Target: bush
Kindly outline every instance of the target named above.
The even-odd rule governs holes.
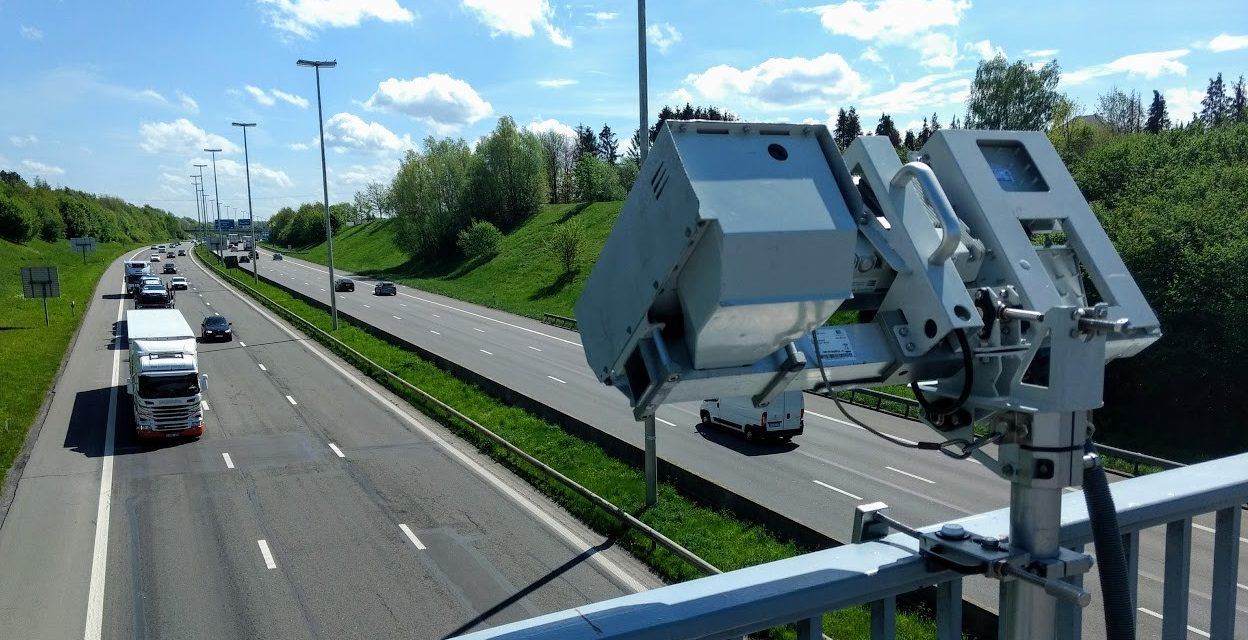
[[[468,228],[459,232],[457,238],[457,245],[467,258],[489,257],[498,253],[503,235],[496,226],[487,221],[473,221]]]
[[[37,216],[27,203],[18,199],[11,199],[0,192],[0,237],[14,242],[22,243],[34,237],[38,229]]]
[[[574,219],[554,226],[546,241],[547,251],[552,254],[562,267],[564,273],[570,273],[574,271],[584,242],[585,230],[580,221]]]

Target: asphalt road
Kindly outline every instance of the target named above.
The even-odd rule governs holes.
[[[120,295],[120,261],[106,273],[92,304],[0,533],[0,638],[107,638],[439,638],[611,597],[659,584],[639,563],[569,517],[510,474],[447,435],[443,430],[213,279],[184,257],[177,262],[195,288],[178,294],[177,307],[195,328],[204,315],[220,311],[235,324],[234,342],[200,345],[200,365],[206,381],[206,430],[200,440],[139,444],[132,435],[131,410],[124,386],[127,352],[111,330],[130,302]]]
[[[806,396],[806,433],[789,444],[751,445],[732,434],[699,426],[697,402],[668,405],[659,412],[658,456],[839,540],[849,540],[856,505],[879,500],[889,505],[891,516],[914,525],[925,525],[1008,506],[1009,485],[978,463],[954,460],[932,451],[918,451],[887,445],[845,419],[829,400]],[[336,275],[357,279],[357,291],[338,293],[338,308],[642,448],[643,427],[635,421],[621,393],[600,384],[586,365],[578,334],[518,316],[400,285],[398,296],[372,296],[373,280],[339,270]],[[1155,528],[1142,535],[1137,619],[1141,638],[1160,637],[1161,577],[1164,573],[1164,530]],[[1189,637],[1200,638],[1207,627],[1212,560],[1212,515],[1194,520]],[[286,287],[328,302],[328,273],[322,265],[291,258],[274,262],[271,251],[261,250],[260,272]],[[861,419],[888,433],[914,441],[932,439],[935,433],[917,423],[862,409],[849,408]],[[995,611],[996,583],[974,578],[966,583],[966,598]],[[1087,579],[1095,603],[1084,615],[1085,638],[1099,637],[1104,634],[1095,575]],[[1248,586],[1240,586],[1237,626],[1248,634]],[[1240,583],[1248,583],[1248,540],[1241,538]]]

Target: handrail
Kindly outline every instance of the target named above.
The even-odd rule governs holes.
[[[251,295],[268,303],[282,312],[286,316],[297,321],[324,339],[331,341],[339,348],[437,406],[527,463],[652,540],[656,543],[709,575],[722,574],[721,570],[638,519],[631,514],[598,495],[529,454],[453,407],[380,365],[297,314],[287,309],[258,291],[195,256],[198,262],[230,280],[232,284],[248,291]]]
[[[952,256],[961,242],[962,228],[954,210],[931,168],[922,162],[911,162],[902,166],[890,181],[890,189],[903,189],[910,179],[914,179],[926,193],[942,225],[942,234],[940,242],[927,259],[932,265],[941,265]]]

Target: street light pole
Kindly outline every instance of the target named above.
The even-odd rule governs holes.
[[[196,163],[193,165],[199,169],[199,175],[198,173],[200,187],[199,198],[203,215],[201,222],[200,236],[199,240],[203,242],[203,236],[206,231],[203,227],[206,227],[208,216],[206,193],[204,186],[203,168],[207,166],[206,164]]]
[[[247,128],[256,126],[256,123],[250,123],[232,122],[233,126],[241,127],[243,131],[245,158],[245,169],[248,199],[249,230],[252,238],[252,248],[246,249],[253,267],[253,282],[258,283],[258,252],[256,252],[256,257],[252,257],[250,252],[254,249],[257,235],[254,224],[254,216],[252,210],[252,202],[250,186],[249,169],[249,156],[247,140]]]
[[[640,125],[638,137],[639,151],[639,166],[646,158],[649,144],[648,123],[647,68],[647,42],[645,8],[645,0],[638,0],[638,37],[639,47],[638,51],[639,69],[639,107]]]
[[[220,212],[219,187],[215,159],[215,154],[222,151],[220,148],[205,148],[204,151],[212,154],[212,161],[214,181],[214,193],[216,205],[216,219],[218,246],[218,250],[217,255],[219,264],[223,261],[221,245],[220,220]]]
[[[203,212],[200,205],[199,188],[199,184],[197,180],[198,176],[191,174],[190,176],[194,189],[194,196],[197,216],[196,221],[196,228],[195,230],[197,234],[201,230],[203,223]]]
[[[333,262],[332,229],[328,194],[324,136],[323,129],[323,116],[319,76],[319,68],[332,68],[336,66],[336,61],[314,61],[301,59],[296,62],[298,66],[312,67],[315,69],[318,105],[318,125],[320,132],[320,140],[325,216],[325,226],[328,257],[329,291],[331,304],[332,326],[334,330],[338,330],[338,317],[336,305],[336,292]]]

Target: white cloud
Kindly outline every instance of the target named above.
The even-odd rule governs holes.
[[[305,151],[310,149],[312,145],[308,143],[292,143],[287,145],[287,148],[294,151]]]
[[[986,39],[972,43],[967,43],[963,46],[965,51],[972,52],[978,56],[980,60],[990,60],[996,57],[1008,57],[1002,47],[998,46],[994,47],[990,41]]]
[[[620,14],[616,12],[599,11],[588,14],[588,15],[600,24],[615,20]]]
[[[1156,78],[1162,75],[1171,75],[1186,76],[1187,66],[1178,60],[1191,52],[1188,48],[1166,51],[1141,53],[1124,56],[1108,63],[1094,65],[1073,71],[1063,76],[1062,83],[1073,86],[1084,83],[1092,79],[1109,75],[1125,73],[1131,76],[1141,76],[1148,79]]]
[[[289,93],[275,89],[270,89],[269,93],[274,97],[302,109],[309,107],[309,100],[299,95]]]
[[[678,106],[682,106],[687,103],[691,103],[694,101],[694,97],[689,91],[682,87],[677,89],[670,94],[670,97],[674,105]]]
[[[573,127],[554,119],[548,119],[540,121],[534,121],[524,126],[524,129],[536,134],[548,131],[554,131],[571,138],[576,138],[576,133]]]
[[[367,122],[353,114],[343,112],[334,115],[327,121],[326,140],[328,147],[361,152],[383,154],[389,152],[397,152],[416,148],[409,135],[398,136],[378,122]]]
[[[43,39],[43,32],[38,28],[26,25],[22,25],[19,29],[20,36],[26,39],[34,41],[38,41]]]
[[[727,65],[717,65],[700,74],[690,74],[684,81],[691,85],[704,97],[738,111],[742,104],[771,110],[826,105],[829,100],[837,101],[857,97],[867,88],[867,84],[839,54],[827,53],[815,58],[771,58],[752,68],[740,69]]]
[[[522,38],[532,37],[538,28],[544,29],[553,44],[564,47],[572,47],[572,40],[551,23],[554,12],[548,0],[462,0],[463,6],[475,14],[478,19],[490,28],[492,37],[502,34]]]
[[[876,64],[883,65],[884,61],[876,49],[872,47],[868,47],[859,57],[862,59]]]
[[[378,182],[382,184],[389,184],[393,179],[397,171],[398,165],[397,160],[393,162],[381,162],[370,165],[355,164],[342,168],[332,166],[328,169],[331,198],[336,199],[348,198],[371,182]]]
[[[1172,122],[1191,122],[1192,114],[1201,112],[1201,101],[1206,97],[1206,91],[1202,89],[1191,89],[1176,87],[1161,92],[1166,102],[1167,111]]]
[[[958,57],[958,50],[956,41],[949,35],[942,33],[929,33],[919,37],[913,41],[912,46],[920,52],[920,64],[925,67],[947,69],[951,68],[956,64]]]
[[[537,81],[537,85],[544,88],[560,88],[577,84],[577,80],[573,79],[561,78],[559,79],[545,79]]]
[[[60,167],[29,159],[25,159],[21,163],[24,169],[35,174],[42,176],[53,176],[62,175],[66,172]]]
[[[160,104],[168,104],[168,100],[160,93],[152,89],[147,89],[135,92],[134,99],[141,102],[146,102]]]
[[[676,43],[681,41],[682,35],[674,26],[668,23],[656,23],[648,26],[646,30],[648,41],[653,44],[662,54],[666,54],[670,47]]]
[[[970,88],[970,79],[955,73],[942,73],[929,75],[912,81],[900,83],[895,87],[879,93],[863,97],[859,102],[859,111],[865,119],[874,116],[875,112],[895,114],[917,113],[926,113],[944,105],[955,104],[960,106],[965,100]],[[835,110],[829,109],[829,115],[835,115]]]
[[[429,125],[439,132],[444,134],[474,123],[493,113],[492,106],[487,102],[466,82],[447,75],[434,73],[426,76],[405,80],[390,78],[380,83],[377,90],[363,105],[369,109],[403,113]]]
[[[276,102],[275,98],[269,95],[263,90],[264,89],[249,85],[243,88],[244,91],[249,94],[260,104],[264,106],[273,106]]]
[[[9,140],[14,147],[24,147],[38,143],[38,139],[34,134],[29,134],[25,136],[10,136]]]
[[[140,147],[149,153],[158,154],[162,153],[177,154],[198,153],[207,148],[221,148],[225,154],[239,152],[239,147],[220,135],[210,134],[199,128],[188,119],[180,118],[172,122],[144,122],[139,127]]]
[[[259,0],[259,4],[268,5],[270,23],[281,32],[306,39],[312,38],[315,32],[327,28],[357,27],[363,20],[371,18],[390,23],[411,23],[417,15],[403,7],[395,0]]]
[[[1205,46],[1210,50],[1216,52],[1223,52],[1241,49],[1248,48],[1248,35],[1231,35],[1223,33],[1210,40]]]
[[[293,182],[285,171],[273,169],[261,163],[251,162],[249,168],[252,181],[257,184],[267,184],[282,188],[289,188],[293,186]],[[242,179],[246,176],[247,167],[244,163],[236,160],[217,158],[217,169],[219,176],[235,179]],[[207,163],[211,165],[211,158],[195,161],[201,163]]]
[[[178,90],[177,94],[181,104],[184,109],[193,114],[199,114],[199,105],[194,99]]]
[[[960,23],[963,13],[972,7],[971,0],[882,0],[872,3],[855,0],[807,8],[800,11],[819,14],[821,24],[828,32],[882,45],[906,46],[919,51],[923,66],[939,68],[951,68],[956,62],[958,52],[955,40],[949,35],[934,31],[944,27],[955,27]]]
[[[1052,59],[1059,53],[1059,49],[1051,49],[1031,50],[1024,50],[1024,55],[1028,57],[1039,58]]]

